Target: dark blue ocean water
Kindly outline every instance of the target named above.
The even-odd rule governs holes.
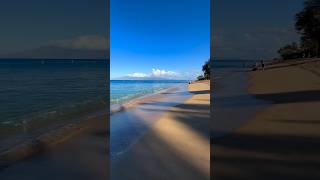
[[[54,122],[78,116],[84,113],[88,113],[106,107],[107,101],[106,87],[107,79],[107,64],[106,60],[47,60],[13,59],[5,60],[1,59],[0,64],[0,131],[9,128],[19,128],[24,123],[31,124],[35,122],[39,124],[49,121]]]
[[[184,84],[188,81],[184,80],[111,80],[110,83],[110,104],[112,105],[117,104],[121,104],[129,101],[135,98],[137,98],[145,95],[154,93],[170,87],[182,84]]]
[[[53,122],[65,120],[101,109],[105,108],[108,102],[106,93],[107,73],[107,62],[104,60],[43,60],[21,59],[10,59],[6,60],[2,59],[0,63],[0,131],[7,128],[20,128],[23,123],[33,124],[33,122],[46,124],[47,121]],[[186,83],[186,81],[161,81],[111,80],[110,85],[111,94],[110,105],[119,104],[127,102],[135,98],[149,94],[180,84]],[[221,75],[230,73],[230,71],[239,70],[248,65],[253,64],[253,61],[235,60],[226,60],[222,61],[216,60],[213,63],[215,78]]]

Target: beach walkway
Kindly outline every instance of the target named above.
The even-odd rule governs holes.
[[[240,126],[225,136],[213,139],[212,151],[213,178],[219,180],[240,179],[320,179],[320,114],[319,108],[320,106],[320,61],[297,61],[272,65],[267,67],[265,71],[261,71],[249,72],[250,80],[249,91],[258,98],[272,103],[258,112],[254,117],[245,122]],[[214,121],[223,121],[223,119],[214,119]]]

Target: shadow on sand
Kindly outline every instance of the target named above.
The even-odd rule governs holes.
[[[177,145],[168,143],[162,136],[162,135],[154,131],[150,131],[140,139],[138,143],[133,146],[129,151],[117,159],[111,162],[111,179],[156,179],[179,179],[194,180],[192,179],[207,180],[211,178],[194,164],[192,158],[180,153],[177,149],[182,148],[183,147],[176,147]],[[189,131],[200,136],[209,143],[210,135],[209,123],[210,115],[210,106],[201,104],[184,104],[175,106],[168,111],[164,111],[170,113],[173,120],[186,126]],[[145,103],[153,106],[145,108],[143,110],[152,112],[153,111],[163,111],[160,107],[167,106],[169,102],[158,103],[151,102]],[[200,92],[198,93],[209,93],[207,92]]]
[[[275,103],[292,103],[305,102],[320,101],[320,90],[309,90],[311,91],[306,91],[288,92],[281,93],[265,94],[255,94],[255,95],[257,98],[265,100],[274,102]]]
[[[213,177],[218,180],[223,179],[223,180],[246,179],[244,180],[257,179],[261,180],[270,179],[320,179],[320,136],[294,133],[287,132],[285,135],[283,132],[265,133],[261,132],[257,133],[252,133],[245,130],[241,131],[237,131],[224,137],[215,139],[211,141],[211,155],[213,170]],[[320,101],[320,90],[314,90],[312,91],[303,91],[267,94],[257,94],[256,97],[265,100],[274,102],[275,104],[288,103],[295,103]],[[305,128],[312,126],[313,129],[318,127],[320,130],[320,119],[281,119],[269,118],[267,122],[278,123],[280,127],[284,126],[283,131],[291,126]]]
[[[222,139],[215,139],[211,150],[212,154],[213,172],[215,179],[278,179],[309,179],[320,178],[320,173],[319,169],[320,165],[320,157],[319,153],[320,149],[320,137],[310,137],[275,135],[242,134],[234,134],[230,136]],[[215,145],[228,151],[223,152],[220,150],[216,151]]]
[[[82,125],[89,127],[76,134],[65,141],[55,145],[54,147],[48,147],[45,144],[41,143],[35,148],[38,149],[38,153],[28,158],[15,163],[8,167],[0,170],[0,179],[7,180],[5,179],[16,180],[22,179],[27,180],[41,179],[52,180],[59,179],[64,180],[75,179],[79,180],[96,179],[108,179],[109,175],[109,170],[108,155],[109,149],[108,145],[109,137],[109,131],[108,129],[109,121],[106,115],[100,117],[89,119],[91,121]]]

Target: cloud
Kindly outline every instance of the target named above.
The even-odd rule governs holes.
[[[127,76],[131,77],[142,78],[150,76],[144,73],[134,72],[136,73],[128,74]]]
[[[80,36],[73,38],[63,40],[59,40],[53,43],[53,45],[64,48],[76,49],[83,50],[105,50],[108,48],[107,45],[107,38],[102,36],[96,35],[83,35],[85,36]]]
[[[147,74],[145,73],[139,72],[135,72],[131,74],[127,74],[127,78],[150,79],[181,79],[182,76],[178,73],[173,71],[161,69],[155,68],[153,68],[151,72]]]
[[[32,48],[14,52],[6,54],[0,54],[1,58],[38,58],[61,59],[104,59],[108,58],[110,53],[109,49],[107,45],[107,38],[103,36],[97,35],[84,35],[67,39],[59,40],[52,40],[48,42],[44,42],[42,46],[36,48]]]
[[[196,77],[202,74],[201,68],[199,69],[191,69],[179,72],[168,70],[156,68],[152,68],[150,73],[136,72],[130,74],[126,74],[128,75],[115,79],[132,79],[137,80],[135,79],[142,80],[155,80],[159,79],[178,80],[187,80],[196,79]]]
[[[167,71],[165,70],[155,69],[153,67],[151,75],[153,77],[171,78],[173,78],[178,76],[178,73],[171,71]]]

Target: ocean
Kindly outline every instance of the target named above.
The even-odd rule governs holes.
[[[2,137],[10,135],[31,133],[35,130],[41,129],[63,123],[67,123],[74,119],[78,119],[92,113],[99,111],[106,111],[109,102],[111,106],[128,102],[134,99],[166,89],[170,87],[186,84],[187,81],[177,80],[110,80],[110,103],[109,101],[106,87],[108,82],[108,65],[106,60],[50,60],[28,59],[1,59],[0,64],[0,133]],[[218,79],[238,70],[243,71],[245,66],[252,65],[253,61],[234,60],[220,61],[213,61],[214,72],[214,77]]]
[[[184,84],[189,81],[183,80],[111,80],[110,83],[110,105],[119,105],[130,101],[131,100],[150,94],[166,89],[170,87],[179,85]]]
[[[43,127],[52,124],[64,122],[74,118],[80,117],[86,114],[105,109],[107,104],[107,95],[106,91],[107,79],[107,60],[49,60],[27,59],[2,59],[0,62],[0,115],[0,133],[15,133]]]
[[[50,60],[28,59],[2,59],[0,62],[0,82],[1,86],[0,91],[0,115],[0,132],[7,128],[20,129],[23,124],[36,122],[45,124],[48,121],[53,121],[69,119],[85,113],[89,113],[97,110],[105,108],[108,101],[106,92],[107,74],[107,61],[103,60]],[[110,105],[121,104],[125,103],[133,99],[157,92],[170,87],[185,83],[188,81],[180,80],[110,80]],[[213,62],[214,72],[214,77],[219,78],[231,72],[236,71],[250,64],[253,65],[252,61],[236,60],[227,60],[221,61],[217,60]]]

